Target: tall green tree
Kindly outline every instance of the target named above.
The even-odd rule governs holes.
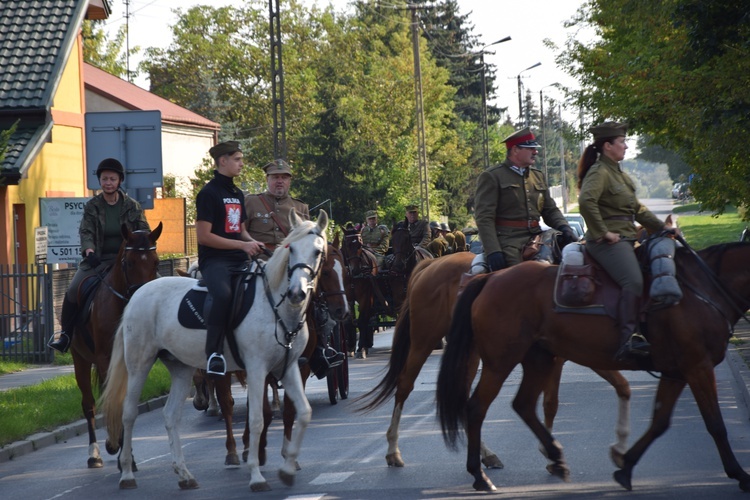
[[[577,96],[578,103],[591,112],[596,119],[611,118],[627,120],[634,131],[650,135],[654,143],[679,153],[697,175],[690,189],[704,208],[720,213],[727,204],[749,204],[750,197],[750,143],[736,139],[750,134],[750,27],[750,17],[745,3],[728,0],[664,0],[656,2],[645,0],[588,0],[569,24],[584,29],[592,28],[598,37],[589,44],[571,39],[557,60],[582,84]]]

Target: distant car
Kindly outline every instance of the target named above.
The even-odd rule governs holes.
[[[582,231],[581,235],[585,232],[586,228],[585,221],[583,217],[580,213],[564,213],[563,216],[570,222],[577,222],[580,226]]]
[[[687,183],[675,183],[672,189],[671,194],[673,199],[680,199],[686,196],[687,190]]]
[[[583,237],[584,233],[584,231],[581,225],[578,221],[573,220],[569,220],[568,222],[570,226],[577,234],[579,238],[579,239]]]

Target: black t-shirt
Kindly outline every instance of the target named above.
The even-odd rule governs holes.
[[[205,185],[198,194],[196,200],[196,220],[210,222],[212,233],[228,239],[240,240],[243,225],[247,217],[244,205],[244,196],[241,190],[234,185],[232,178],[223,175],[214,170],[214,178]],[[199,267],[204,259],[215,257],[234,261],[248,259],[247,254],[241,250],[234,250],[218,249],[198,244]]]

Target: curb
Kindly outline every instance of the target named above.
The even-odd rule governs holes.
[[[44,432],[35,434],[30,436],[24,440],[14,442],[4,447],[0,448],[0,463],[3,463],[38,450],[67,440],[84,434],[88,434],[88,427],[86,419],[82,419],[75,422],[61,426],[50,432]],[[138,409],[138,415],[163,407],[166,403],[168,395],[164,395],[139,404]],[[103,415],[97,415],[95,420],[97,429],[105,429]]]

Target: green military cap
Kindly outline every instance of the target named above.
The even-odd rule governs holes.
[[[595,141],[601,139],[625,136],[627,135],[627,130],[628,126],[627,124],[610,121],[592,127],[588,130],[593,134]]]
[[[209,150],[209,154],[216,160],[220,157],[226,155],[230,155],[235,153],[241,151],[239,142],[235,141],[225,141],[214,146]]]
[[[414,204],[410,204],[405,207],[406,212],[418,212],[418,205]]]
[[[292,175],[291,167],[289,165],[285,160],[281,159],[277,159],[268,163],[262,167],[266,174],[266,175],[279,174],[285,174]]]
[[[378,216],[378,214],[376,210],[370,210],[365,213],[366,219],[373,218]]]
[[[534,135],[528,126],[526,128],[516,131],[503,140],[508,150],[515,146],[523,148],[542,148],[536,141]]]

